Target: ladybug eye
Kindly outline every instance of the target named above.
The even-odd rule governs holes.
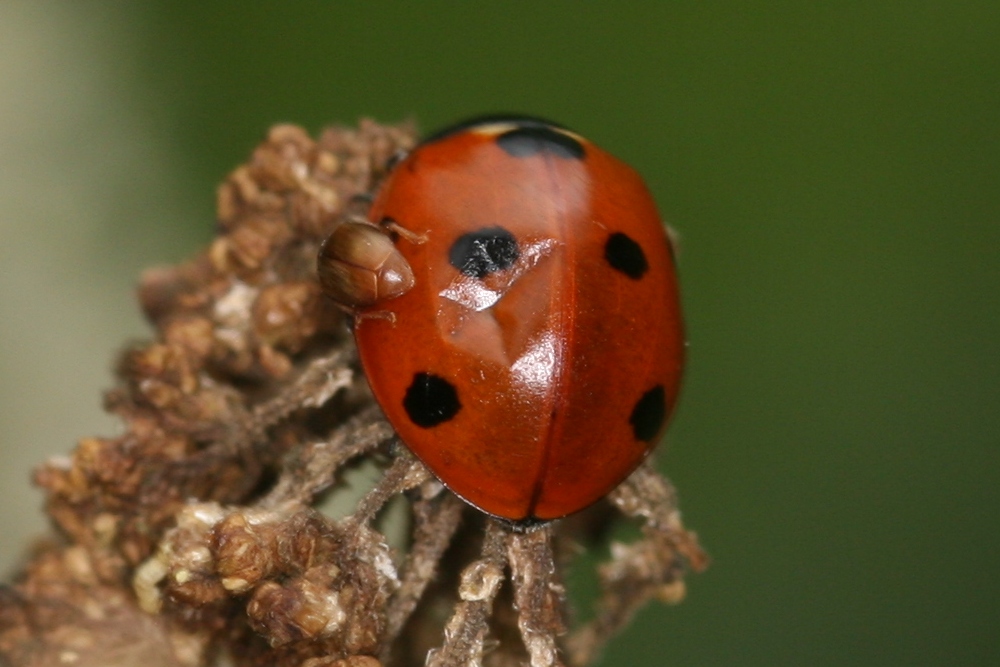
[[[629,419],[636,439],[645,442],[651,442],[659,433],[664,423],[667,413],[665,391],[663,385],[658,385],[645,393],[636,404]]]
[[[464,234],[453,243],[449,252],[449,263],[466,276],[482,279],[490,274],[508,269],[516,262],[520,255],[518,244],[513,235],[503,227],[491,227]]]
[[[610,235],[605,245],[605,258],[612,267],[635,280],[640,279],[648,269],[648,263],[642,248],[631,238],[622,232],[617,232]]]

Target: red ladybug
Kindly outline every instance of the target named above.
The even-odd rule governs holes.
[[[365,223],[343,223],[320,251],[319,274],[326,293],[356,315],[355,335],[361,359],[374,394],[402,440],[450,490],[483,511],[524,525],[561,517],[583,509],[611,491],[641,463],[660,438],[676,398],[683,365],[684,342],[677,282],[666,231],[647,188],[635,170],[569,129],[534,117],[494,116],[470,120],[432,135],[396,164],[381,186]]]

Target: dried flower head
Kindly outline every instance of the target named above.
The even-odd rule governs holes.
[[[683,573],[707,564],[694,536],[681,525],[672,487],[646,463],[597,509],[524,532],[483,516],[452,495],[398,442],[369,393],[341,313],[321,294],[315,274],[319,245],[378,184],[391,155],[414,145],[413,128],[362,121],[358,129],[330,128],[315,141],[297,127],[280,125],[218,189],[218,235],[206,250],[184,265],[146,271],[138,289],[142,307],[157,336],[121,354],[118,385],[105,399],[126,427],[116,438],[85,438],[68,459],[52,459],[35,474],[61,538],[38,548],[16,583],[0,589],[0,657],[13,665],[264,665],[282,667],[377,667],[381,665],[585,665],[648,598],[677,602],[683,595]],[[571,628],[560,571],[578,543],[599,532],[612,507],[641,523],[643,536],[636,544],[612,544],[611,559],[598,572],[603,591],[593,621]],[[376,465],[382,475],[346,516],[336,519],[318,509],[343,492],[342,474],[364,463]],[[402,522],[391,509],[402,497],[409,512]]]

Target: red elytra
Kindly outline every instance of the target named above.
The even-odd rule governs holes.
[[[450,490],[488,514],[525,524],[566,516],[588,506],[618,486],[644,459],[661,436],[677,396],[683,363],[684,343],[677,283],[665,228],[644,183],[632,168],[573,132],[541,119],[497,116],[470,120],[426,139],[391,170],[370,209],[369,221],[388,229],[398,252],[412,270],[412,286],[374,302],[356,297],[353,286],[323,284],[328,293],[357,314],[355,334],[362,362],[374,395],[402,440]],[[346,251],[324,247],[319,266],[344,266],[375,284],[383,277],[382,265],[365,265],[370,250]],[[343,229],[350,239],[362,236]]]

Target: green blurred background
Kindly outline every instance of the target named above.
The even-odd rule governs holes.
[[[165,1],[138,4],[15,2],[0,5],[0,413],[2,565],[10,568],[26,535],[41,529],[38,494],[27,487],[28,470],[45,457],[66,452],[81,435],[117,432],[98,407],[114,353],[129,337],[146,335],[130,291],[142,266],[179,261],[205,243],[212,233],[215,186],[277,122],[296,122],[315,132],[328,123],[415,118],[425,130],[478,112],[512,110],[551,117],[576,129],[638,167],[682,238],[682,275],[691,349],[684,399],[659,463],[679,487],[685,516],[715,558],[711,570],[691,579],[688,600],[678,607],[649,606],[608,650],[601,665],[998,665],[1000,484],[1000,315],[1000,2],[572,2],[269,3]]]

